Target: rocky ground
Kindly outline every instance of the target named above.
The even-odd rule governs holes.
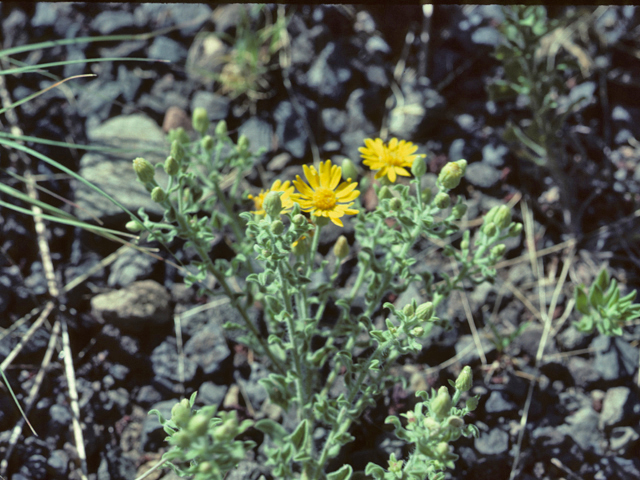
[[[554,187],[543,172],[517,160],[500,136],[506,120],[522,113],[522,104],[489,102],[484,86],[501,71],[492,53],[501,10],[494,6],[436,6],[427,20],[421,7],[289,6],[290,65],[278,64],[267,76],[266,94],[252,105],[243,97],[232,99],[203,70],[215,71],[229,46],[205,34],[212,31],[236,35],[241,6],[138,4],[1,3],[3,48],[53,39],[166,31],[154,37],[59,46],[14,56],[27,63],[118,57],[166,58],[170,63],[116,60],[49,68],[58,77],[96,73],[54,89],[14,110],[24,134],[52,140],[121,148],[115,153],[41,145],[33,147],[77,172],[121,200],[132,211],[144,206],[150,214],[161,214],[135,179],[129,162],[143,150],[149,160],[163,160],[167,154],[166,131],[180,125],[188,127],[191,110],[202,105],[214,123],[225,118],[233,136],[247,134],[254,150],[265,148],[259,166],[269,175],[290,178],[317,153],[320,159],[358,159],[363,140],[385,132],[417,143],[428,158],[432,175],[447,161],[466,157],[470,164],[459,193],[470,199],[469,219],[483,213],[499,201],[526,198],[533,216],[531,241],[540,252],[568,239]],[[530,402],[527,397],[543,328],[538,316],[541,297],[548,306],[568,249],[559,248],[539,257],[543,272],[531,270],[524,240],[511,242],[499,282],[467,292],[472,316],[482,335],[485,360],[474,351],[463,304],[455,300],[440,316],[451,319],[454,330],[437,334],[404,368],[413,390],[445,384],[455,371],[439,366],[454,357],[474,368],[475,392],[483,397],[472,421],[481,431],[480,437],[455,443],[460,457],[451,479],[508,479],[515,454],[519,456],[517,479],[640,479],[640,398],[637,384],[640,325],[629,326],[621,338],[579,334],[568,321],[555,323]],[[64,284],[85,273],[88,279],[65,295],[63,314],[69,324],[90,479],[133,479],[160,458],[164,435],[155,417],[145,415],[153,407],[167,414],[177,398],[198,389],[200,402],[239,409],[246,416],[259,414],[266,396],[257,383],[266,373],[244,348],[223,338],[221,326],[231,314],[225,303],[199,312],[192,309],[206,302],[187,287],[163,250],[157,259],[129,250],[109,258],[119,246],[77,229],[50,224],[48,237],[58,280]],[[640,284],[635,211],[638,205],[640,147],[635,137],[640,116],[638,73],[638,8],[629,6],[604,9],[595,22],[588,54],[607,65],[573,87],[592,94],[566,125],[576,151],[584,152],[581,172],[572,178],[585,209],[568,283],[559,298],[556,321],[560,319],[576,283],[590,281],[604,263],[629,291]],[[0,457],[9,460],[3,477],[18,480],[80,478],[62,358],[54,357],[29,418],[39,434],[35,437],[26,430],[9,456],[10,434],[20,417],[5,388],[0,399]],[[49,298],[31,217],[1,208],[0,293],[1,358],[5,358],[25,334],[30,322],[8,333],[6,329]],[[73,200],[73,213],[88,222],[97,217],[108,227],[123,229],[126,217],[87,189],[54,173],[45,163],[32,161],[30,168],[57,197],[46,196],[46,201],[64,207],[61,197]],[[411,394],[400,389],[385,397],[353,434],[373,441],[354,444],[347,456],[356,470],[401,448],[381,426],[389,411],[403,411]],[[45,325],[32,336],[6,373],[21,402],[27,397],[51,333]],[[5,93],[15,102],[53,83],[49,77],[34,73],[5,77]],[[260,457],[246,461],[226,478],[259,478]],[[1,150],[2,182],[12,182],[6,170],[22,174],[26,166]],[[504,336],[527,320],[531,323],[511,342],[503,346],[488,324],[495,323]],[[173,315],[181,315],[183,354],[179,357]],[[423,259],[430,269],[443,268],[442,259]],[[261,185],[258,173],[246,179],[257,190]],[[399,305],[421,292],[409,291]],[[327,250],[338,232],[324,240]]]

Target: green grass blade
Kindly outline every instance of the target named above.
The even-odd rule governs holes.
[[[60,61],[15,68],[6,70],[0,70],[0,75],[11,75],[28,73],[45,68],[75,64],[79,64],[114,61],[130,61],[153,62],[170,63],[170,60],[156,59],[152,59],[137,57],[107,57],[109,58],[85,59]]]

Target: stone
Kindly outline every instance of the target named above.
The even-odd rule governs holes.
[[[481,162],[476,162],[468,165],[464,178],[471,184],[479,188],[488,189],[495,187],[498,183],[501,177],[501,172],[486,164]]]
[[[280,146],[286,150],[294,157],[300,159],[304,158],[307,151],[308,138],[303,121],[293,108],[291,102],[285,100],[278,105],[273,113],[276,124],[276,133]]]
[[[514,403],[506,399],[503,393],[498,391],[492,391],[485,405],[484,409],[487,413],[492,414],[504,414],[508,413],[517,412],[518,406]]]
[[[479,437],[474,439],[475,450],[484,455],[499,455],[507,452],[509,445],[509,434],[499,428],[495,428],[486,433],[481,433]]]
[[[205,374],[209,375],[221,369],[222,362],[230,356],[231,352],[226,343],[223,330],[215,321],[211,321],[195,335],[187,341],[184,347],[184,355],[202,368]]]
[[[149,276],[153,271],[156,260],[149,255],[132,248],[125,248],[125,251],[111,264],[111,271],[107,281],[108,287],[124,287],[129,285],[135,281],[142,280]]]
[[[227,118],[229,111],[230,101],[227,97],[210,92],[204,91],[197,91],[194,95],[191,101],[191,111],[194,111],[198,107],[205,108],[208,114],[209,119],[213,122],[225,119]]]
[[[157,36],[154,40],[150,47],[149,46],[148,54],[150,58],[167,60],[173,63],[179,63],[186,59],[188,52],[186,48],[176,41],[164,36]]]
[[[249,150],[255,154],[261,149],[265,149],[264,153],[268,153],[272,151],[273,143],[273,129],[270,123],[258,117],[251,117],[239,127],[239,135],[244,134],[250,141],[250,145]]]
[[[91,300],[92,314],[104,323],[110,323],[125,331],[140,332],[147,327],[156,327],[164,325],[171,321],[170,295],[162,285],[152,280],[145,280],[132,283],[126,288],[96,295]]]
[[[496,145],[488,144],[483,147],[482,152],[482,161],[488,165],[493,166],[491,167],[499,168],[503,166],[505,162],[504,157],[508,152],[508,148],[504,145]]]
[[[603,400],[602,409],[598,426],[602,430],[609,429],[613,427],[629,423],[633,400],[632,400],[630,388],[625,387],[615,387],[608,389]]]
[[[194,381],[198,366],[190,357],[184,357],[180,358],[178,354],[175,338],[169,338],[156,347],[153,351],[151,355],[152,368],[154,373],[153,384],[158,387],[174,394],[181,392],[183,388],[181,382],[188,383]]]
[[[565,419],[566,423],[559,426],[557,430],[567,435],[584,451],[594,450],[597,455],[603,453],[603,449],[604,439],[598,429],[599,415],[592,408],[587,406],[582,408],[572,415]]]
[[[337,46],[336,42],[329,42],[316,59],[307,73],[306,80],[306,85],[320,96],[336,102],[342,101],[347,93],[346,85],[352,77],[352,73],[347,66],[343,55],[341,55],[342,49]]]
[[[130,13],[122,10],[115,10],[113,11],[103,11],[96,16],[91,23],[91,27],[102,35],[109,35],[127,28],[133,27],[135,24],[134,16]]]

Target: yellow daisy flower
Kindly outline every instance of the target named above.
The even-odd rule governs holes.
[[[309,184],[305,183],[299,175],[293,182],[299,193],[291,195],[292,200],[298,203],[302,210],[318,217],[327,217],[335,224],[342,227],[343,223],[339,218],[345,215],[353,215],[358,213],[358,209],[352,209],[353,201],[361,194],[356,188],[358,184],[350,179],[339,184],[341,176],[341,167],[332,164],[331,159],[320,163],[319,173],[314,166],[303,166],[305,176]]]
[[[294,188],[289,180],[282,183],[279,179],[274,181],[273,186],[265,191],[263,190],[256,196],[248,195],[248,199],[253,199],[255,210],[251,212],[260,215],[264,215],[265,213],[263,206],[264,200],[267,194],[273,191],[283,192],[280,198],[282,203],[283,208],[282,213],[289,211],[293,206],[293,202],[291,196],[294,192]]]
[[[419,155],[413,155],[418,148],[418,146],[403,140],[399,141],[397,138],[392,138],[386,146],[383,142],[381,138],[364,140],[366,147],[359,148],[364,165],[368,166],[373,170],[378,170],[374,178],[377,179],[387,176],[390,182],[395,183],[397,176],[410,176],[410,174],[405,167],[411,168],[413,162]]]

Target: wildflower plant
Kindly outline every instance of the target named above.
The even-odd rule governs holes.
[[[459,230],[458,221],[467,212],[463,199],[450,197],[466,171],[464,159],[447,165],[439,175],[436,195],[420,187],[426,168],[424,155],[416,154],[417,146],[393,139],[388,145],[365,139],[365,164],[389,177],[415,175],[407,184],[373,185],[380,203],[373,211],[365,211],[359,201],[360,192],[354,166],[347,163],[345,170],[328,160],[316,166],[302,166],[305,182],[299,174],[294,181],[276,179],[268,190],[254,196],[238,193],[238,179],[253,166],[243,139],[234,144],[219,124],[213,137],[198,127],[200,138],[192,142],[179,132],[172,132],[172,158],[163,165],[170,177],[167,185],[157,185],[146,162],[133,161],[139,179],[166,210],[163,222],[152,222],[141,210],[132,223],[151,232],[149,238],[168,242],[177,235],[194,248],[196,257],[184,282],[199,285],[203,294],[228,296],[238,316],[224,326],[239,333],[238,339],[261,357],[271,373],[260,381],[270,402],[296,418],[291,430],[272,419],[264,418],[242,423],[228,412],[216,412],[209,406],[191,414],[194,398],[177,403],[170,420],[160,418],[173,448],[163,457],[181,474],[192,474],[199,479],[221,479],[253,445],[241,438],[246,428],[254,428],[266,434],[262,451],[273,476],[280,479],[350,479],[354,470],[347,463],[331,473],[325,470],[344,445],[355,440],[350,429],[385,391],[404,381],[392,369],[401,357],[419,352],[434,323],[447,327],[449,322],[436,316],[437,308],[455,289],[494,278],[494,265],[506,251],[499,241],[520,233],[521,226],[513,222],[507,206],[490,210],[472,245],[470,231],[465,231],[460,250],[447,245],[444,253],[455,258],[461,266],[456,277],[415,272],[414,248],[423,237],[445,239]],[[473,384],[468,366],[457,380],[453,400],[442,388],[436,393],[419,392],[420,404],[406,415],[406,428],[398,418],[390,419],[399,437],[416,446],[415,453],[406,461],[391,459],[388,469],[372,464],[366,469],[377,478],[440,478],[456,457],[447,446],[461,435],[475,435],[475,429],[461,420],[478,401],[469,398],[464,408],[455,407]],[[354,223],[355,244],[351,246],[344,235],[333,245],[333,258],[320,255],[318,248],[325,228],[343,227],[346,221]],[[210,258],[211,242],[220,235],[225,235],[237,253],[232,260]],[[407,305],[396,305],[385,300],[404,291],[414,282],[426,290],[426,299],[413,298]],[[336,283],[345,258],[357,258],[356,279],[345,288]],[[249,312],[257,304],[264,309],[264,324],[259,329]],[[208,274],[217,278],[215,291],[203,285]],[[222,184],[230,171],[235,174],[227,191]]]

